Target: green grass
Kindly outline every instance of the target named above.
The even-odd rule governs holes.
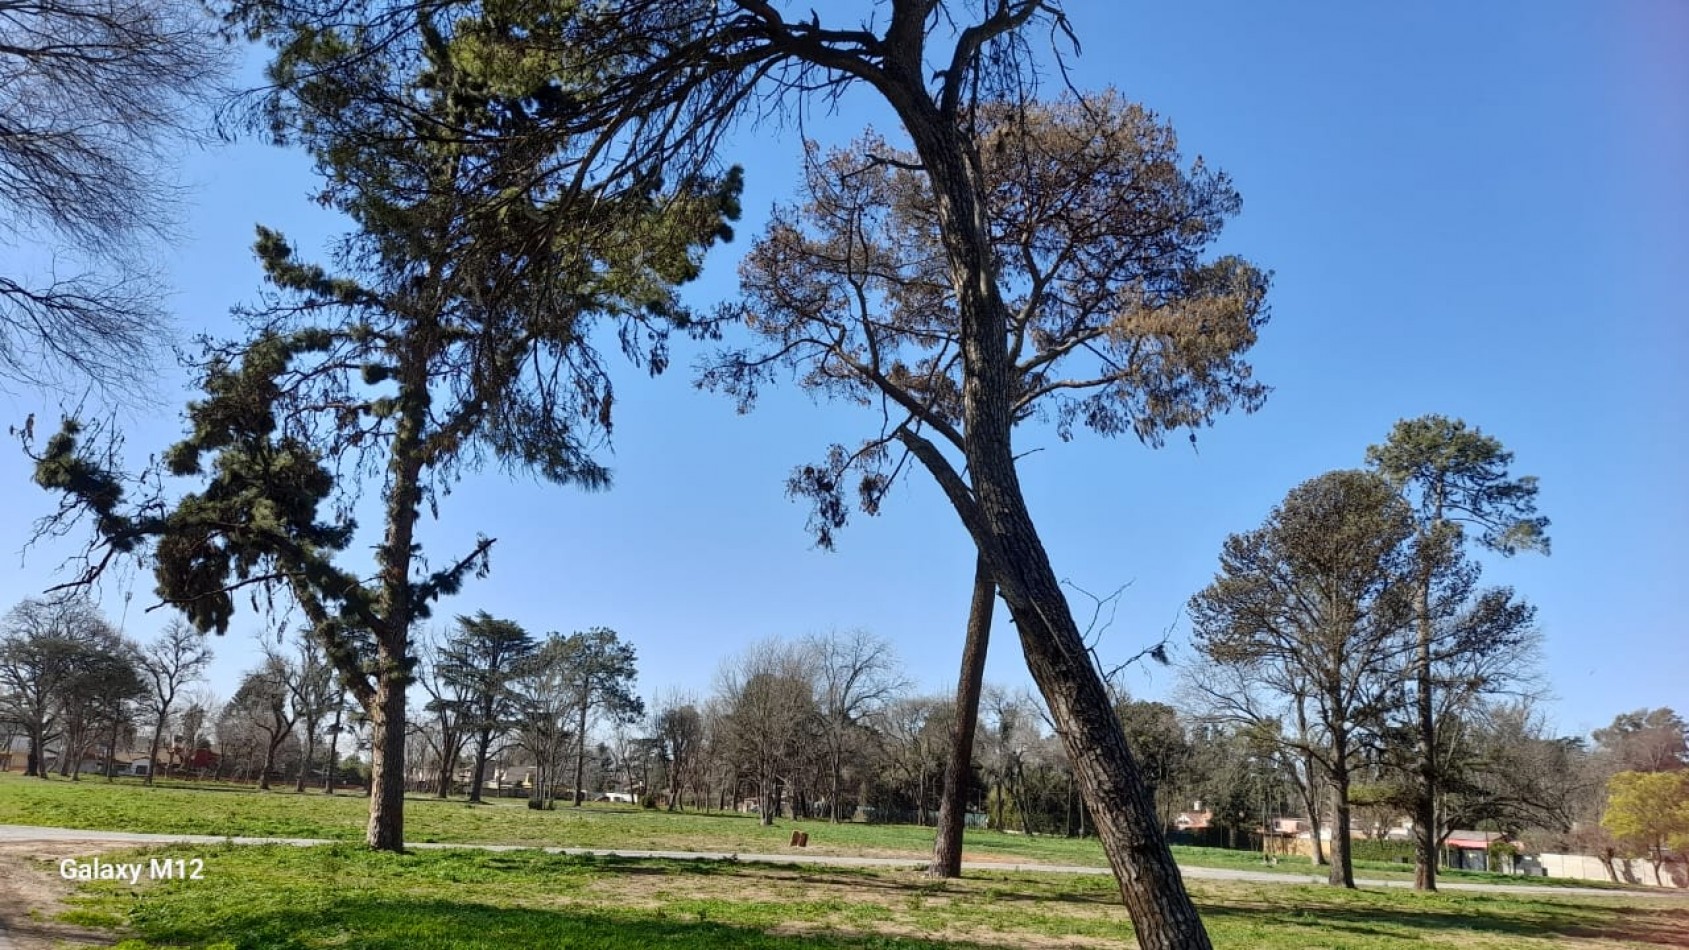
[[[570,858],[529,851],[497,853],[455,850],[390,855],[337,844],[320,848],[175,846],[107,858],[200,857],[206,861],[203,881],[85,885],[73,899],[66,920],[118,932],[123,948],[202,947],[251,950],[357,947],[377,950],[530,947],[679,950],[880,948],[890,950],[1130,946],[1130,925],[1110,879],[1094,877],[1022,874],[973,875],[956,882],[936,882],[908,872]],[[1689,943],[1689,907],[1670,899],[1450,894],[1423,895],[1400,890],[1345,892],[1323,887],[1195,882],[1192,889],[1217,948],[1420,950],[1431,944],[1470,950],[1684,946]]]
[[[496,799],[480,806],[417,795],[406,800],[405,838],[412,843],[495,844],[613,849],[785,853],[794,827],[810,832],[810,854],[924,858],[932,853],[933,829],[906,825],[828,824],[823,822],[783,820],[765,829],[751,815],[650,812],[633,806],[593,805],[577,809],[565,805],[549,811],[530,811],[522,800]],[[362,841],[367,815],[367,799],[352,793],[326,797],[315,790],[296,795],[289,786],[265,793],[241,786],[140,785],[135,779],[111,783],[100,777],[79,781],[26,779],[17,773],[0,773],[0,823],[141,832]],[[966,856],[969,860],[1103,867],[1106,863],[1096,840],[1016,835],[977,829],[966,834]],[[1219,867],[1307,876],[1323,872],[1302,859],[1286,859],[1269,868],[1253,852],[1174,846],[1175,857],[1186,866]],[[1562,881],[1445,871],[1448,880],[1601,886],[1587,881]],[[1399,880],[1411,878],[1411,869],[1392,863],[1356,861],[1356,874],[1370,879]]]

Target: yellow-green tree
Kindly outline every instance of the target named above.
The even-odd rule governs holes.
[[[1651,863],[1657,886],[1662,884],[1660,867],[1674,849],[1689,855],[1689,771],[1668,772],[1621,772],[1609,779],[1607,808],[1601,823],[1628,855],[1643,857]]]

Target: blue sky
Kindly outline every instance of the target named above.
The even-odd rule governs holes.
[[[1430,4],[1074,2],[1068,11],[1085,47],[1072,73],[1080,87],[1114,86],[1174,122],[1184,150],[1230,172],[1246,203],[1222,245],[1274,271],[1273,316],[1253,356],[1258,376],[1275,388],[1264,409],[1155,451],[1129,441],[1060,443],[1050,431],[1021,432],[1026,491],[1058,573],[1092,592],[1128,585],[1103,654],[1129,656],[1170,626],[1183,645],[1182,604],[1211,578],[1225,534],[1255,527],[1292,485],[1332,468],[1355,466],[1397,418],[1435,412],[1462,417],[1502,439],[1516,454],[1516,472],[1539,476],[1555,554],[1488,562],[1486,580],[1514,585],[1538,606],[1555,724],[1578,734],[1643,705],[1689,709],[1682,539],[1689,534],[1686,476],[1689,235],[1689,7],[1679,2]],[[872,423],[845,407],[815,404],[791,386],[770,391],[752,416],[737,417],[729,400],[692,390],[686,368],[698,351],[682,343],[667,377],[621,374],[611,492],[590,495],[485,473],[465,480],[424,533],[428,552],[441,561],[467,548],[480,530],[497,538],[490,578],[471,582],[439,615],[486,609],[540,631],[612,626],[640,648],[643,689],[708,690],[719,661],[761,638],[861,626],[890,639],[923,689],[953,689],[973,559],[959,524],[923,474],[898,487],[880,518],[855,518],[831,555],[809,547],[802,508],[782,496],[787,471]],[[313,181],[302,157],[249,142],[189,155],[182,173],[195,192],[178,246],[163,254],[183,331],[225,328],[228,306],[253,298],[259,272],[247,247],[260,220],[312,248],[336,232],[336,221],[304,198]],[[773,203],[793,197],[797,143],[794,132],[747,128],[722,158],[747,166],[746,216],[737,242],[714,254],[688,299],[705,306],[735,293],[735,264]],[[0,452],[0,548],[15,553],[50,500],[30,486],[20,457]],[[44,546],[14,557],[0,580],[0,605],[46,588],[65,549]],[[258,619],[247,613],[218,648],[214,685],[225,697],[254,655]],[[137,457],[175,438],[177,394],[128,423]],[[122,583],[104,586],[107,609],[141,638],[163,625],[141,581],[125,614]],[[885,116],[861,95],[809,126],[841,139]],[[988,676],[1011,685],[1028,681],[1009,627],[1000,620]],[[0,393],[0,415],[55,417],[56,400]],[[1164,696],[1177,677],[1166,669],[1129,680],[1139,695]]]

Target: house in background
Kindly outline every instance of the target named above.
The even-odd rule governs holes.
[[[27,768],[29,740],[26,736],[8,736],[4,742],[0,742],[0,771],[22,771]]]
[[[1445,866],[1458,869],[1481,871],[1494,870],[1499,872],[1512,870],[1507,868],[1490,868],[1490,848],[1497,842],[1507,842],[1507,836],[1501,833],[1471,830],[1455,830],[1450,833],[1444,842]]]
[[[1193,810],[1181,812],[1176,816],[1173,823],[1175,828],[1180,831],[1201,831],[1210,827],[1212,819],[1212,811],[1203,808],[1203,803],[1198,800],[1193,803]]]

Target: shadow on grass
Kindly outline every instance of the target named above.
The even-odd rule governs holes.
[[[1199,910],[1206,921],[1307,928],[1310,935],[1340,932],[1357,936],[1402,938],[1410,933],[1431,935],[1453,931],[1535,938],[1593,939],[1626,941],[1672,947],[1689,947],[1689,909],[1659,907],[1643,909],[1523,901],[1507,906],[1488,907],[1481,903],[1452,905],[1445,909],[1416,908],[1397,905],[1346,906],[1310,900],[1297,907],[1217,905],[1199,900]]]
[[[709,921],[705,912],[686,916],[640,915],[503,907],[439,900],[396,900],[341,898],[305,909],[283,909],[218,915],[213,923],[196,914],[155,920],[141,908],[131,919],[133,934],[153,946],[214,946],[245,950],[302,950],[329,945],[355,946],[367,950],[413,950],[541,947],[568,950],[848,950],[995,950],[1017,945],[1010,939],[998,944],[966,943],[846,933],[768,933],[758,929]]]

